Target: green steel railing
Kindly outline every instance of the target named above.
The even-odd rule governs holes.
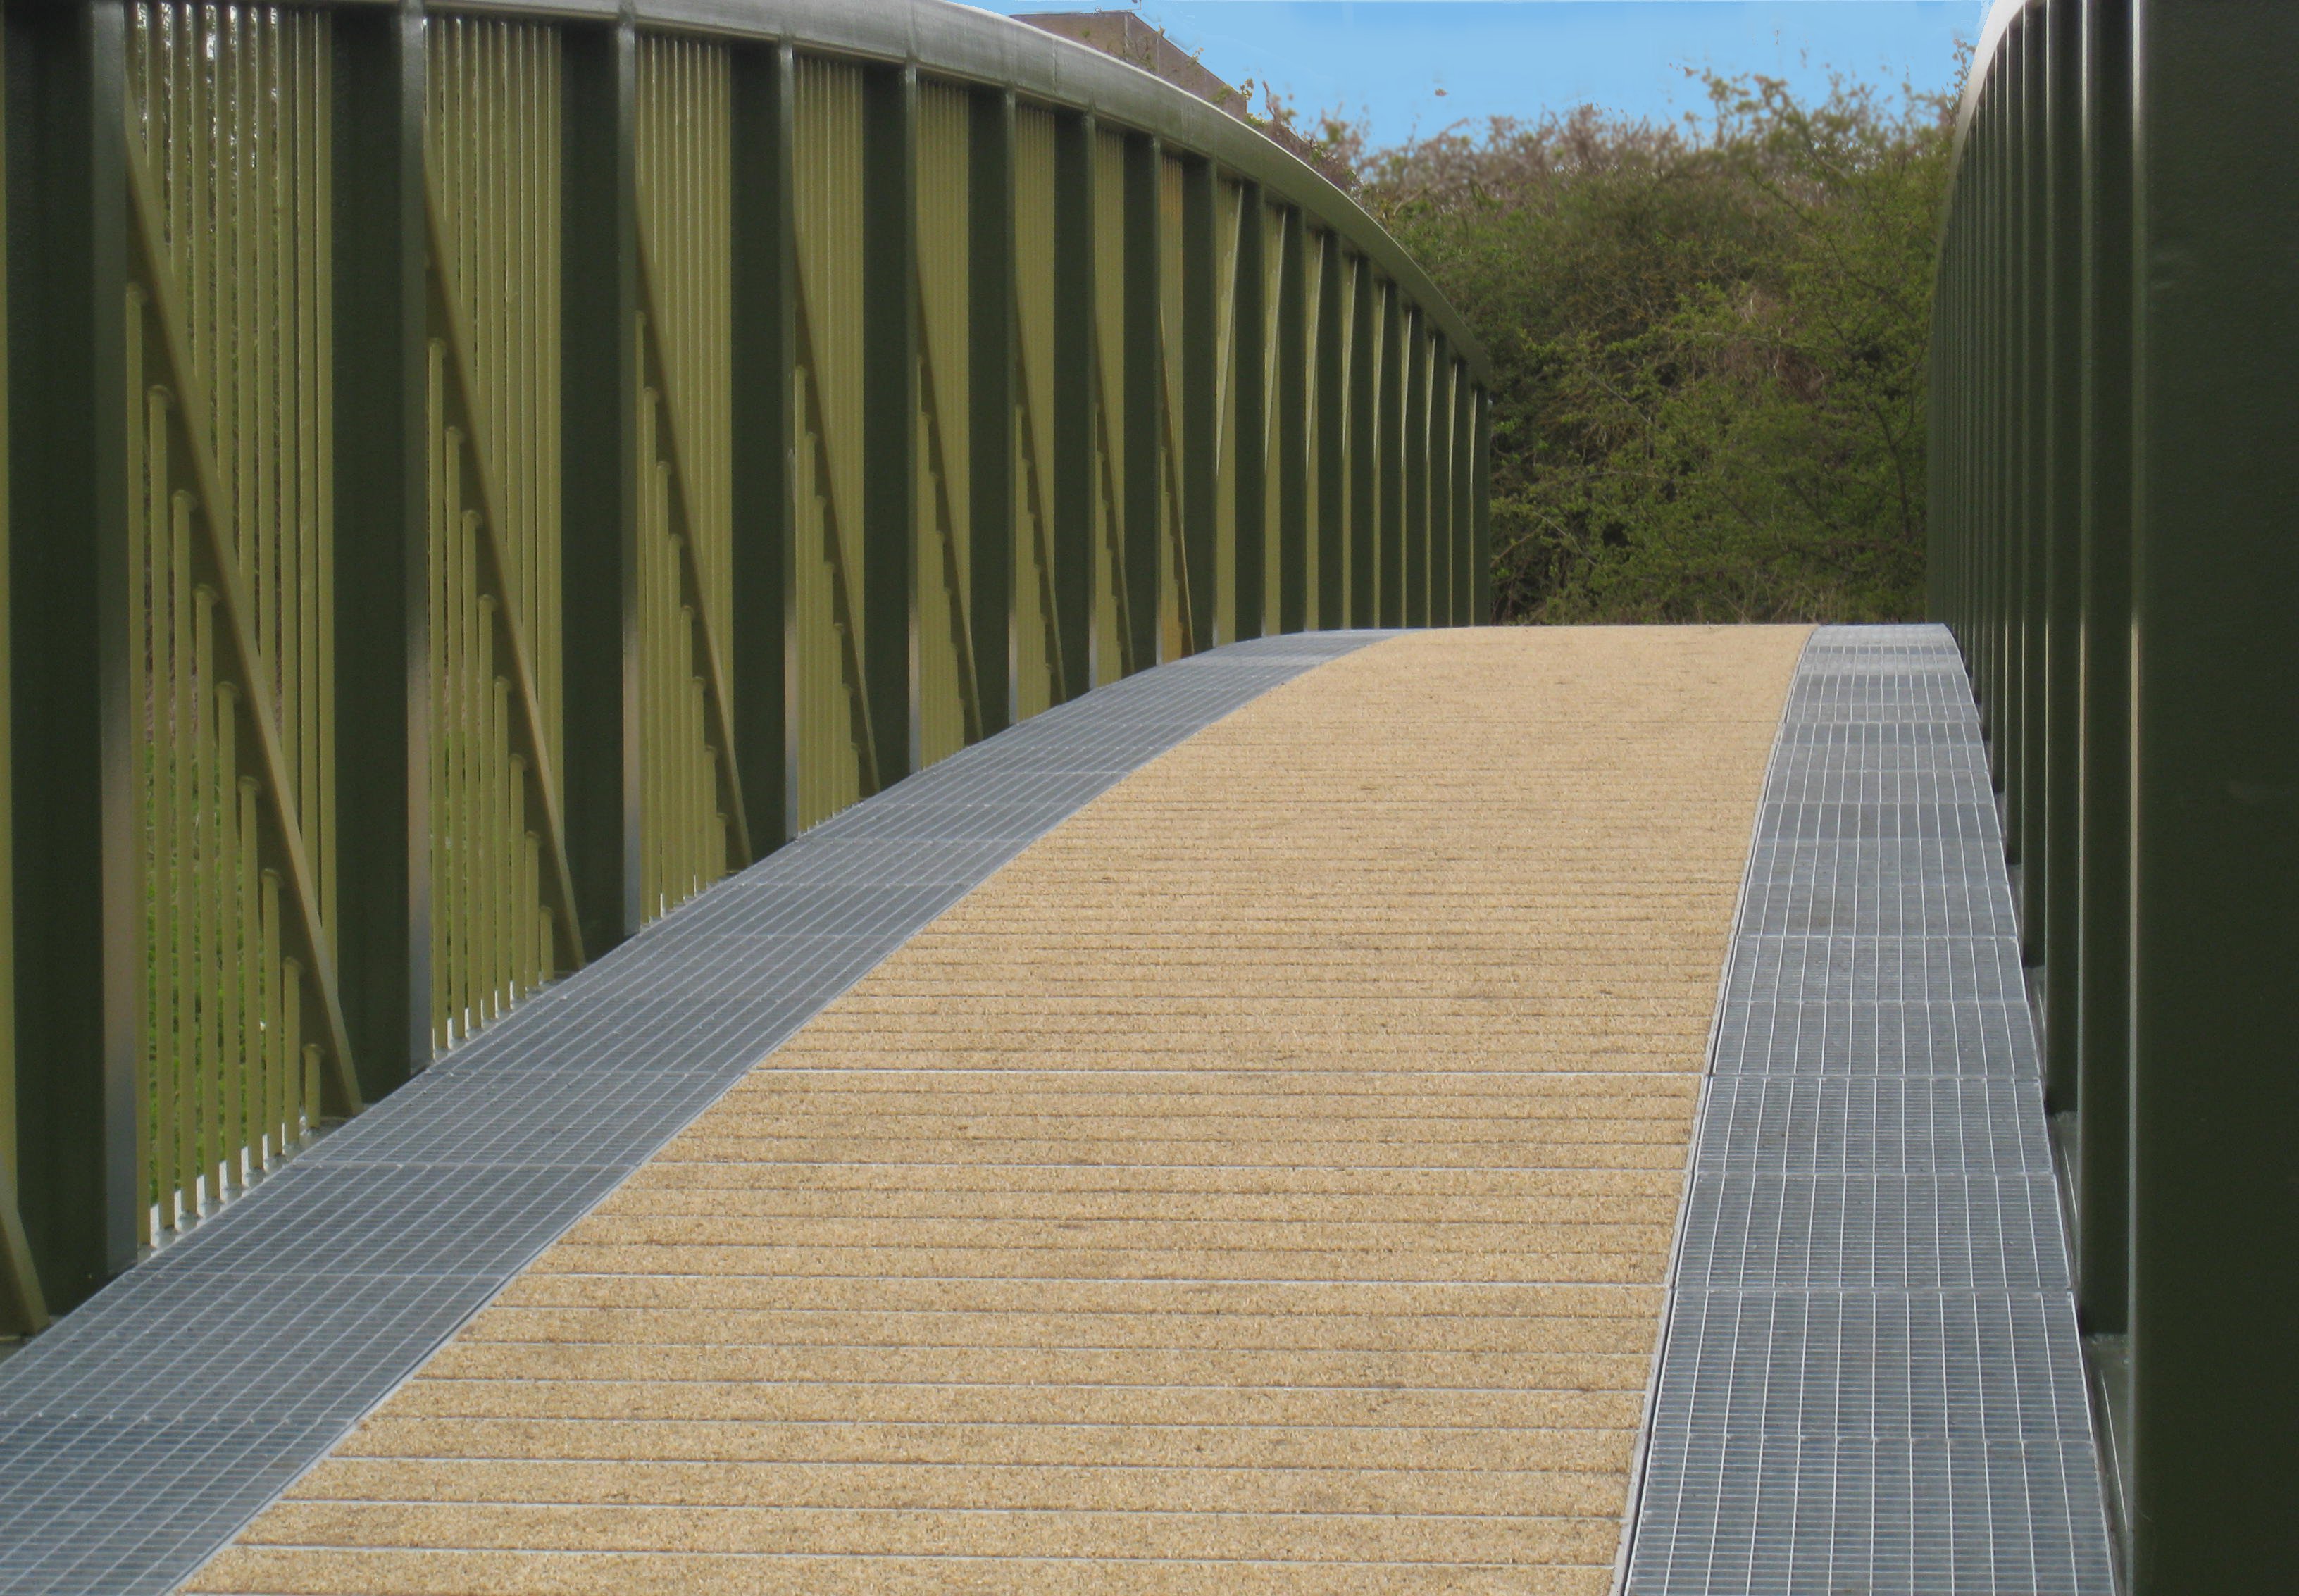
[[[2075,1240],[2077,1301],[2114,1475],[2130,1588],[2141,1593],[2282,1589],[2299,1576],[2299,1522],[2288,1500],[2299,1455],[2299,9],[2282,0],[2004,0],[1990,15],[1963,106],[1941,246],[1933,342],[1931,606],[1960,639],[1988,732]]]
[[[1484,365],[1473,339],[1415,265],[1345,195],[1240,122],[1132,68],[1021,25],[931,0],[652,0],[649,4],[223,5],[22,0],[0,22],[6,428],[0,430],[0,1330],[37,1326],[536,990],[802,829],[968,744],[1125,674],[1235,639],[1326,626],[1466,624],[1488,611]]]

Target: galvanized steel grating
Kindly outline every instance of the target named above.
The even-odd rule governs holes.
[[[1838,1074],[2022,1075],[2032,1080],[2040,1068],[2026,1007],[2013,1002],[1924,1002],[1824,999],[1810,1001],[1742,1002],[1731,1005],[1721,1018],[1711,1067],[1719,1078],[1738,1074]]]
[[[308,1466],[527,1262],[826,1002],[1031,842],[1148,761],[1271,688],[1383,635],[1358,632],[1292,636],[1234,645],[1124,679],[974,746],[835,818],[655,923],[613,953],[529,1000],[0,1364],[0,1592],[155,1593],[173,1587]]]
[[[1941,628],[1822,628],[1805,650],[1774,752],[1730,956],[1693,1163],[1625,1580],[1629,1596],[2041,1592],[2104,1596],[2113,1589],[2099,1467],[2091,1429],[2030,1018],[1985,752],[1959,654]]]

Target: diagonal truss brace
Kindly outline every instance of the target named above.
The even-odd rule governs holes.
[[[1166,319],[1161,297],[1158,319],[1158,385],[1159,461],[1164,480],[1161,536],[1170,543],[1174,563],[1176,607],[1184,654],[1191,653],[1190,643],[1195,635],[1188,544],[1183,534],[1183,520],[1182,455],[1176,433],[1179,400],[1174,387],[1179,379],[1172,353],[1172,331]]]
[[[1020,461],[1033,533],[1044,645],[1053,680],[1055,702],[1064,702],[1071,694],[1073,677],[1059,633],[1054,584],[1053,553],[1035,428],[1039,405],[1020,337],[1016,337],[1009,357],[1014,365],[1014,390],[1017,396]],[[1018,287],[1015,293],[1013,313],[1017,328],[1024,314]]]
[[[670,348],[663,336],[652,250],[643,225],[637,229],[642,382],[655,393],[663,408],[660,436],[676,491],[671,499],[681,533],[676,538],[683,604],[692,615],[704,654],[702,683],[710,730],[719,755],[714,763],[720,806],[735,843],[735,869],[744,868],[755,860],[743,792],[733,724],[726,647],[718,632],[706,597],[698,549],[700,521],[694,511],[693,487],[685,441],[688,436],[680,411]]]
[[[820,485],[826,526],[826,541],[832,582],[833,622],[841,640],[842,672],[853,717],[861,787],[866,796],[881,789],[868,695],[865,690],[858,632],[858,609],[846,565],[842,536],[843,518],[837,496],[837,483],[829,455],[818,376],[819,370],[812,337],[811,296],[809,292],[802,262],[793,262],[799,376],[805,395],[802,424],[812,443],[814,479]]]
[[[1116,630],[1120,677],[1133,674],[1137,669],[1131,627],[1124,619],[1131,614],[1127,573],[1123,552],[1126,531],[1116,479],[1117,459],[1108,425],[1110,410],[1102,334],[1097,315],[1092,332],[1092,416],[1095,443],[1100,464],[1097,486],[1103,511],[1103,555],[1109,562],[1114,603],[1121,620]]]
[[[129,225],[144,281],[130,293],[131,314],[141,318],[146,346],[159,350],[173,402],[164,407],[191,472],[201,535],[194,540],[194,577],[218,594],[220,670],[245,697],[252,712],[234,718],[243,769],[254,769],[261,806],[256,840],[260,868],[283,882],[288,912],[282,917],[286,958],[298,967],[297,993],[304,1016],[302,1035],[323,1039],[325,1108],[336,1116],[354,1115],[363,1108],[340,1001],[333,953],[320,918],[316,879],[304,843],[270,680],[252,626],[253,605],[227,535],[230,511],[221,489],[207,427],[207,399],[190,358],[171,264],[167,261],[155,195],[130,100],[124,108]]]
[[[493,612],[500,655],[510,662],[510,694],[518,710],[509,724],[515,756],[526,760],[526,777],[521,783],[526,827],[541,839],[547,861],[541,886],[551,913],[561,973],[582,968],[585,957],[553,766],[544,728],[535,666],[521,627],[500,493],[486,438],[473,356],[474,342],[462,307],[447,287],[444,266],[444,238],[436,187],[427,169],[424,184],[428,289],[433,323],[443,331],[447,352],[449,426],[461,434],[479,500],[486,578],[499,597]]]
[[[920,338],[918,353],[920,399],[926,435],[925,462],[934,485],[934,525],[942,557],[942,577],[950,604],[952,642],[958,663],[966,742],[970,744],[982,739],[982,721],[979,686],[968,616],[970,600],[957,556],[954,511],[951,504],[943,454],[942,420],[929,339]],[[925,326],[929,312],[922,264],[916,280],[917,312],[920,327]]]

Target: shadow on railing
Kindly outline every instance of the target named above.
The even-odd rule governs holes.
[[[1157,661],[1266,632],[1469,622],[1487,611],[1483,356],[1418,268],[1340,190],[1238,121],[1146,74],[1029,28],[931,0],[506,7],[91,4],[14,8],[5,17],[8,626],[6,1021],[0,1034],[0,1321],[34,1327],[535,989],[797,832],[1003,726]]]

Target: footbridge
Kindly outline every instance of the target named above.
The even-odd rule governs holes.
[[[2246,220],[2299,198],[2281,155],[2299,29],[2278,8],[2006,0],[1991,17],[1962,114],[1935,330],[1933,623],[1888,627],[1490,628],[1487,365],[1461,319],[1356,203],[1241,121],[1068,40],[937,1],[235,6],[70,0],[0,17],[7,402],[0,1155],[0,1592],[269,1593],[862,1592],[2159,1592],[2277,1590],[2290,1572],[2290,1020],[2295,567],[2278,519],[2299,486],[2278,395],[2299,356],[2280,249]]]

